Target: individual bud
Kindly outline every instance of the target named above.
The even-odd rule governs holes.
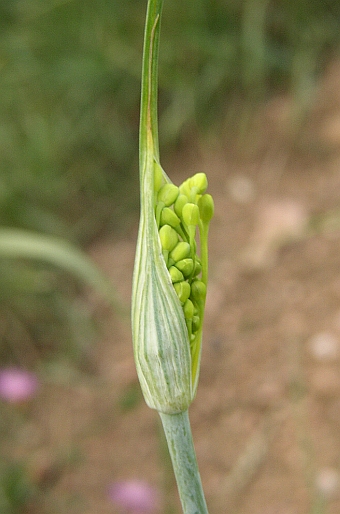
[[[197,205],[192,203],[187,203],[183,206],[182,213],[182,218],[184,222],[187,226],[194,226],[198,225],[200,217],[199,213],[199,209]]]
[[[157,199],[160,202],[164,203],[165,206],[168,207],[173,204],[174,204],[179,194],[179,188],[173,184],[169,183],[165,184],[165,186],[164,184],[158,192]]]
[[[177,232],[170,226],[168,225],[164,225],[160,228],[159,233],[159,238],[160,236],[161,243],[163,250],[165,250],[169,252],[175,247],[178,242],[178,236]]]
[[[191,300],[189,298],[185,303],[183,307],[184,317],[185,315],[186,320],[192,320],[194,316],[195,308]]]
[[[182,241],[177,244],[175,248],[171,251],[170,256],[170,258],[174,260],[174,262],[176,262],[186,258],[190,255],[190,247],[189,243]]]
[[[188,299],[190,295],[191,288],[188,282],[182,281],[184,282],[179,282],[174,284],[174,287],[180,302],[184,304]]]
[[[194,278],[195,277],[200,274],[202,270],[202,266],[200,261],[196,258],[195,261],[195,265],[193,273]]]
[[[163,225],[169,225],[174,228],[178,227],[180,224],[180,220],[173,210],[168,207],[166,207],[162,209],[160,219],[160,224]]]
[[[164,183],[164,178],[163,171],[160,165],[155,161],[154,162],[154,191],[157,193],[160,189]]]
[[[200,322],[201,324],[200,317],[198,315],[194,315],[192,319],[192,332],[194,333],[198,331],[200,327]]]
[[[194,263],[192,259],[188,258],[176,262],[176,267],[182,272],[185,277],[189,277],[192,273],[194,268]]]
[[[196,194],[203,194],[206,190],[208,186],[208,183],[207,178],[205,173],[201,172],[202,173],[197,173],[192,177],[189,180],[189,184],[191,188],[195,188],[196,192]]]
[[[188,203],[188,198],[187,196],[183,194],[179,194],[176,201],[174,205],[174,209],[177,216],[181,218],[182,214],[182,210],[184,206],[184,205]]]
[[[190,178],[187,178],[179,187],[179,191],[181,195],[185,195],[188,199],[189,198],[191,193]]]
[[[175,265],[175,261],[171,258],[170,258],[168,254],[167,265],[168,269],[170,269],[170,267]]]
[[[200,214],[201,221],[204,223],[209,223],[212,218],[214,214],[214,202],[212,196],[209,194],[205,194],[199,199],[198,204],[198,206]]]
[[[175,266],[171,266],[169,269],[169,273],[173,284],[174,283],[184,281],[184,277],[182,272],[177,268]]]
[[[205,300],[206,294],[206,286],[202,281],[198,280],[194,280],[191,285],[191,296],[195,301],[200,302]]]

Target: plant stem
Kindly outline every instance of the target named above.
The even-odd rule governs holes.
[[[139,134],[139,148],[140,170],[143,172],[146,158],[146,153],[151,152],[156,159],[159,160],[158,127],[157,107],[158,89],[158,66],[159,46],[160,22],[163,4],[163,0],[148,0],[145,26],[142,71],[141,96],[140,121]]]
[[[184,514],[208,514],[208,512],[200,477],[192,436],[189,418],[188,411],[176,414],[168,414],[160,413],[161,418],[170,454],[176,479],[183,511]]]
[[[163,0],[148,0],[144,37],[141,98],[139,152],[141,188],[142,199],[145,211],[141,214],[147,219],[147,213],[154,209],[153,191],[154,171],[154,161],[159,162],[158,121],[157,116],[158,72],[159,41],[160,25]],[[196,458],[192,437],[188,413],[187,410],[181,413],[171,414],[160,413],[174,470],[184,514],[208,514]]]

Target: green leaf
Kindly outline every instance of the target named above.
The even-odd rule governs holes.
[[[74,245],[60,238],[55,237],[13,228],[0,228],[0,258],[27,259],[46,262],[63,269],[78,279],[92,287],[98,291],[112,304],[119,308],[119,303],[114,289],[108,278],[103,274],[85,253]]]

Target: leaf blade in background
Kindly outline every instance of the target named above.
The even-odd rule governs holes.
[[[63,269],[102,294],[109,303],[120,310],[123,308],[118,299],[114,288],[109,279],[100,270],[85,253],[76,246],[65,240],[54,236],[50,236],[20,229],[8,228],[0,228],[0,258],[19,258],[44,261]]]

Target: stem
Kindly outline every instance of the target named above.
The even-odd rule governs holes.
[[[160,21],[163,4],[163,0],[148,0],[145,26],[144,39],[142,72],[141,95],[140,120],[139,135],[139,151],[140,167],[141,173],[144,169],[146,154],[150,151],[153,155],[159,161],[158,125],[157,110],[158,86],[158,67],[159,45]]]
[[[200,477],[192,436],[188,412],[186,411],[181,413],[169,415],[170,414],[159,413],[161,418],[171,458],[176,479],[183,511],[184,514],[208,514],[208,512]]]
[[[142,205],[142,216],[148,219],[148,213],[153,211],[154,207],[153,193],[154,189],[154,162],[159,162],[158,121],[157,116],[158,68],[160,23],[163,4],[163,0],[148,0],[144,37],[141,98],[139,142],[139,152]],[[193,444],[188,411],[175,414],[160,414],[174,470],[184,514],[208,514]],[[149,236],[151,240],[154,235],[151,229]]]

